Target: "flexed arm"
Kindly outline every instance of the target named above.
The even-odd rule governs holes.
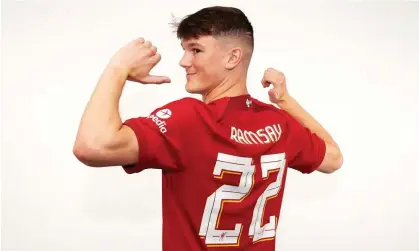
[[[273,88],[269,90],[269,95],[270,101],[286,111],[302,125],[317,135],[325,141],[326,147],[325,155],[323,161],[317,169],[319,171],[325,173],[332,173],[341,167],[343,163],[343,157],[338,145],[324,127],[311,116],[294,98],[289,95],[286,85],[286,80],[284,74],[274,69],[270,68],[265,71],[262,81],[262,85],[266,88],[272,84]]]
[[[158,84],[171,82],[168,77],[150,76],[148,72],[160,61],[161,57],[157,52],[157,48],[148,41],[146,42],[141,38],[132,41],[118,51],[112,58],[101,76],[97,85],[86,107],[80,123],[79,128],[73,149],[75,156],[86,165],[95,167],[125,165],[137,161],[139,148],[135,135],[129,127],[123,125],[121,119],[119,111],[119,102],[126,79],[145,84]]]

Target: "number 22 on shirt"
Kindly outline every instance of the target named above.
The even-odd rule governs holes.
[[[220,153],[219,152],[214,169],[213,175],[218,178],[222,177],[223,172],[234,173],[240,175],[240,182],[238,186],[227,185],[223,185],[208,197],[206,203],[200,227],[199,235],[204,238],[207,245],[238,246],[243,229],[243,223],[236,222],[234,230],[229,230],[217,229],[220,217],[220,211],[222,212],[223,203],[228,202],[240,202],[251,192],[254,180],[253,176],[255,172],[255,165],[252,165],[252,158],[241,157]],[[277,196],[280,190],[285,167],[285,153],[262,155],[261,160],[262,178],[267,179],[272,172],[278,171],[277,179],[274,182],[270,183],[258,199],[254,207],[252,219],[248,234],[251,239],[255,242],[268,239],[272,239],[275,237],[277,221],[275,215],[269,216],[269,222],[262,226],[264,212],[268,199]]]

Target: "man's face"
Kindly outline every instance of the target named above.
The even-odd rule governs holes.
[[[182,40],[181,44],[185,52],[179,64],[185,69],[187,81],[185,89],[190,93],[201,94],[206,94],[219,84],[221,83],[224,78],[226,72],[225,65],[227,57],[227,51],[223,48],[221,46],[220,42],[211,36],[204,36],[197,39]]]

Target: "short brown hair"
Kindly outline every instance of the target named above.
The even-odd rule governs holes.
[[[232,7],[213,6],[213,7],[204,8],[194,13],[183,18],[179,23],[173,21],[172,25],[176,28],[177,37],[180,39],[189,39],[193,38],[197,39],[201,36],[234,36],[246,41],[251,47],[252,50],[254,46],[253,28],[250,22],[244,13],[240,9]]]

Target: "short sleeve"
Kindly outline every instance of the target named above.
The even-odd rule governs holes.
[[[307,128],[302,125],[296,120],[288,114],[288,127],[290,144],[292,153],[289,162],[289,167],[299,171],[303,173],[310,173],[314,171],[319,167],[323,160],[325,155],[326,150],[326,146],[324,140],[320,138],[317,134],[313,133]]]
[[[152,169],[175,170],[179,169],[181,165],[181,154],[185,144],[182,135],[187,131],[190,124],[194,102],[189,98],[185,98],[168,104],[155,110],[148,116],[128,119],[123,124],[130,127],[135,133],[139,147],[139,155],[137,163],[131,165],[123,166],[124,171],[129,174],[141,172],[142,170],[151,168]]]

